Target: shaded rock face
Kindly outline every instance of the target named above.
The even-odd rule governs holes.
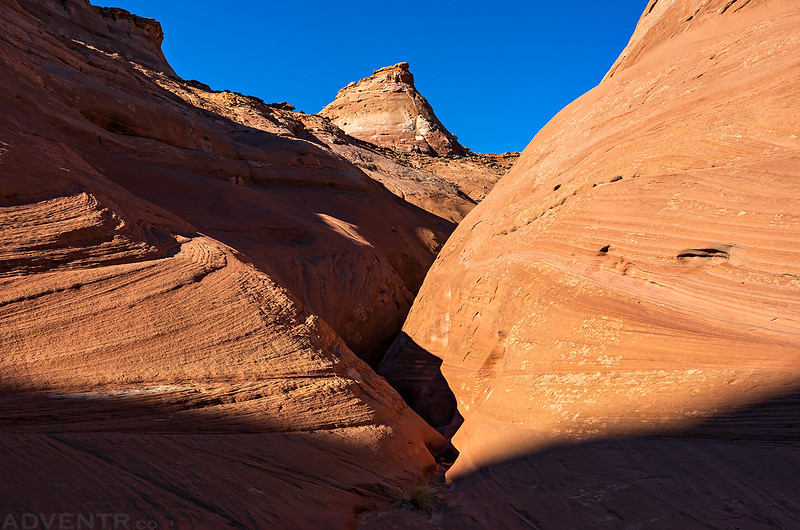
[[[414,78],[409,69],[409,64],[404,62],[376,70],[373,75],[350,84],[339,91],[335,100],[320,111],[321,115],[353,137],[381,146],[408,152],[416,152],[437,156],[465,155],[465,150],[437,118],[427,100],[419,94],[414,85]]]
[[[405,405],[396,392],[353,352],[372,362],[383,343],[396,333],[430,263],[453,227],[475,204],[454,184],[350,137],[319,116],[302,116],[250,98],[178,79],[162,59],[158,24],[117,10],[98,9],[81,0],[51,2],[0,0],[0,401],[1,497],[7,510],[17,513],[126,513],[132,521],[155,518],[159,527],[271,526],[334,527],[354,524],[357,512],[387,505],[394,491],[432,467],[444,440]]]
[[[232,246],[262,271],[269,272],[311,310],[325,319],[356,353],[371,361],[385,349],[385,342],[397,332],[431,262],[455,224],[476,204],[451,183],[383,156],[374,147],[353,140],[321,118],[305,116],[266,106],[257,100],[228,92],[213,92],[200,85],[180,82],[167,67],[152,69],[150,48],[161,42],[157,24],[75,0],[66,2],[22,3],[18,10],[46,24],[30,35],[9,32],[5,67],[11,78],[7,81],[6,94],[24,94],[7,117],[18,114],[22,130],[57,130],[55,137],[97,172],[147,202],[165,208],[194,229]],[[24,192],[46,198],[75,189],[58,184],[73,177],[67,173],[38,182],[24,174],[6,181],[6,197]],[[44,41],[42,52],[16,50],[15,44],[35,39]],[[9,159],[22,159],[18,145],[9,150]]]
[[[703,518],[702,508],[735,498],[745,506],[730,513],[744,521],[776,521],[789,526],[797,525],[797,504],[773,505],[771,499],[783,498],[800,468],[796,431],[786,429],[786,418],[799,413],[796,398],[783,407],[740,416],[726,428],[696,429],[725,413],[794,392],[800,384],[800,160],[800,41],[797,37],[800,5],[784,0],[741,1],[659,0],[649,4],[630,43],[602,83],[563,110],[537,135],[511,171],[456,229],[429,273],[404,327],[405,344],[397,343],[381,372],[403,378],[421,400],[441,401],[441,388],[407,375],[414,361],[438,363],[465,421],[452,440],[460,453],[450,477],[460,477],[447,514],[488,524],[504,513],[509,525],[537,524],[555,528],[566,512],[587,527],[620,524],[668,525]],[[698,489],[698,482],[721,483],[703,461],[731,471],[727,487]],[[690,504],[665,492],[678,490],[705,500]],[[733,472],[737,461],[759,462],[746,473]],[[664,433],[678,440],[670,445],[649,437]],[[528,508],[543,487],[550,499]],[[558,472],[555,482],[530,478]],[[658,502],[656,511],[640,509],[646,502]],[[780,445],[773,461],[766,444]],[[548,452],[549,447],[576,448]]]

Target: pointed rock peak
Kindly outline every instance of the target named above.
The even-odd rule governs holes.
[[[339,91],[335,100],[320,111],[321,115],[353,137],[381,146],[408,152],[418,152],[434,156],[448,156],[463,155],[466,151],[436,117],[429,103],[414,87],[414,77],[407,62],[402,62],[374,70],[373,75],[351,83]]]

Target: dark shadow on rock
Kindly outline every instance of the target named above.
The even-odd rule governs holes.
[[[402,480],[412,481],[414,475],[399,476],[400,457],[373,452],[332,433],[346,425],[299,425],[295,418],[268,413],[267,398],[238,401],[230,391],[207,392],[168,386],[126,391],[119,390],[70,393],[0,391],[0,519],[7,528],[354,528],[360,512],[389,508]],[[118,523],[103,522],[103,514],[118,515]]]
[[[541,529],[652,528],[660,529],[715,528],[737,529],[800,528],[800,393],[794,393],[711,419],[688,430],[625,438],[600,439],[551,448],[483,468],[455,480],[435,518],[445,528],[537,528]]]
[[[401,332],[384,357],[377,370],[398,392],[412,409],[449,440],[464,420],[458,412],[456,399],[441,371],[442,360],[433,355],[413,341],[406,333]]]

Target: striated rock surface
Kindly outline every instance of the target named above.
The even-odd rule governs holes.
[[[335,100],[320,111],[320,115],[329,119],[334,124],[353,137],[381,146],[408,152],[416,152],[437,156],[465,155],[465,149],[458,143],[457,138],[444,127],[435,115],[429,103],[415,88],[413,75],[409,70],[409,63],[403,62],[375,70],[373,75],[351,83],[339,91]]]
[[[232,92],[213,92],[200,83],[180,81],[162,58],[160,25],[120,10],[96,8],[83,0],[0,0],[0,388],[1,508],[3,514],[125,514],[131,521],[154,520],[159,528],[276,527],[341,527],[355,524],[357,512],[388,505],[398,489],[429,471],[444,440],[405,405],[396,392],[359,357],[374,362],[385,341],[396,333],[430,263],[454,225],[475,203],[453,184],[383,154],[379,148],[350,138],[321,117],[305,117]]]
[[[800,254],[800,37],[800,5],[787,0],[652,0],[646,8],[632,41],[601,84],[564,109],[534,139],[511,171],[456,229],[429,273],[395,347],[380,369],[390,378],[405,378],[408,394],[438,414],[439,428],[446,428],[449,416],[438,407],[447,384],[465,421],[452,441],[461,453],[450,473],[457,483],[441,515],[455,527],[460,523],[552,528],[575,527],[763,527],[800,525],[800,507],[792,496],[800,464],[796,418],[800,410]],[[439,362],[445,380],[432,381]],[[431,376],[413,380],[420,370]]]
[[[457,222],[475,203],[451,183],[381,155],[371,145],[359,144],[319,117],[305,117],[229,92],[215,93],[197,83],[185,83],[175,78],[167,67],[152,69],[140,56],[161,40],[156,22],[142,23],[150,32],[138,34],[135,23],[119,43],[117,25],[141,21],[136,16],[123,17],[115,10],[100,10],[82,1],[26,4],[14,12],[33,14],[40,23],[29,22],[27,35],[10,21],[5,56],[6,92],[15,106],[6,116],[20,115],[17,127],[41,134],[48,130],[84,162],[137,197],[168,210],[194,229],[236,248],[261,270],[269,273],[311,309],[326,320],[356,353],[370,360],[399,329],[411,301],[435,255]],[[48,199],[50,181],[19,176],[17,185]],[[134,50],[139,35],[151,35],[154,40]],[[7,179],[8,194],[18,193]]]

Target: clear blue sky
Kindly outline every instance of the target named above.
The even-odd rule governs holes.
[[[357,1],[308,1],[282,2],[247,0],[177,2],[165,0],[92,0],[93,4],[121,7],[139,15],[159,19],[165,31],[164,54],[178,74],[187,79],[197,79],[219,90],[227,89],[261,97],[268,102],[287,101],[307,113],[315,113],[332,100],[340,87],[371,74],[373,69],[408,60],[419,91],[428,99],[443,124],[474,152],[497,152],[522,150],[536,133],[559,110],[599,82],[628,41],[648,0],[579,0],[555,2],[540,0],[512,0],[445,2],[408,0],[401,2]]]

